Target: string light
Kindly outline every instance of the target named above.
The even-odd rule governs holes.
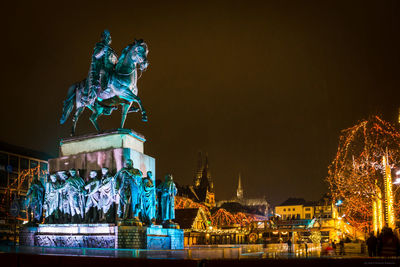
[[[329,168],[327,180],[334,201],[343,200],[341,207],[341,211],[346,214],[348,222],[359,230],[365,230],[370,229],[373,219],[373,203],[378,197],[378,189],[383,191],[385,179],[385,167],[382,161],[383,156],[387,155],[387,159],[392,165],[388,164],[389,170],[400,163],[400,132],[392,125],[377,116],[373,116],[367,120],[363,120],[354,126],[347,129],[343,130],[339,140],[339,144],[337,153]],[[399,201],[394,201],[394,209],[397,215],[399,212]],[[378,215],[376,218],[378,226],[381,223]],[[381,209],[378,204],[376,207],[376,214]],[[378,182],[375,186],[375,180]]]
[[[6,189],[2,199],[1,198],[1,203],[6,203],[6,198],[8,197],[11,202],[12,195],[12,191],[20,192],[22,190],[21,188],[24,183],[27,182],[29,186],[34,176],[35,177],[41,177],[46,176],[47,172],[45,170],[41,170],[39,166],[35,166],[37,167],[27,169],[20,172],[19,172],[18,176]],[[27,220],[18,216],[16,219],[19,220]],[[7,209],[6,212],[7,216],[11,216],[11,215]]]

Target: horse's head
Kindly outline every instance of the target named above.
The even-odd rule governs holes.
[[[135,41],[132,45],[130,54],[132,61],[136,63],[141,71],[145,71],[147,69],[148,65],[149,64],[147,60],[148,48],[146,43],[141,39],[139,40],[135,40]]]

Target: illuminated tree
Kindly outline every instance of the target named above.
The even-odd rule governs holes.
[[[319,244],[322,238],[321,233],[320,231],[313,231],[310,236],[311,237],[309,237],[311,241],[315,244]]]
[[[387,153],[392,169],[400,164],[400,133],[395,127],[377,116],[373,116],[368,120],[364,120],[354,126],[342,131],[336,156],[330,166],[327,180],[334,202],[340,199],[344,202],[341,208],[342,213],[349,222],[360,230],[370,226],[372,219],[372,201],[377,195],[378,187],[383,193],[383,176],[382,159]],[[396,211],[400,211],[397,206]]]

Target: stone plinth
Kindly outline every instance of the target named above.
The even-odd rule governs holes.
[[[60,157],[105,150],[121,148],[129,148],[144,154],[144,147],[145,137],[131,130],[127,129],[117,129],[115,130],[111,130],[100,133],[85,135],[81,136],[62,139],[60,143]]]
[[[183,249],[184,234],[183,230],[179,229],[175,229],[163,228],[160,226],[146,227],[124,226],[120,226],[118,229],[118,240],[117,244],[118,248],[124,248],[147,249],[157,249],[161,250],[166,249]]]
[[[20,245],[27,246],[56,247],[83,248],[113,248],[136,249],[183,249],[183,230],[177,229],[167,229],[160,226],[147,227],[125,226],[117,226],[113,224],[56,224],[52,225],[40,225],[37,227],[27,227],[20,230]]]
[[[132,159],[134,163],[134,168],[140,169],[145,177],[147,172],[152,170],[154,181],[156,176],[155,169],[155,159],[143,153],[143,145],[145,141],[144,137],[130,130],[124,129],[118,129],[98,134],[94,134],[64,139],[61,141],[60,154],[58,158],[49,160],[49,171],[52,173],[62,170],[67,170],[74,168],[79,170],[81,176],[85,179],[91,170],[99,170],[103,167],[109,168],[112,173],[117,171],[124,166],[124,162],[128,159]]]

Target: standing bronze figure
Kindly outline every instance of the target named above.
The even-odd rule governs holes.
[[[44,201],[45,189],[40,181],[36,175],[32,180],[31,184],[29,188],[26,196],[27,198],[27,205],[28,219],[30,224],[36,224],[41,222],[42,218],[43,207]]]
[[[119,198],[118,208],[117,213],[119,219],[125,220],[131,217],[137,222],[140,221],[138,217],[140,206],[139,207],[140,187],[140,182],[142,178],[142,173],[137,169],[133,168],[133,161],[129,158],[125,163],[125,167],[120,170],[115,176],[116,186],[116,190],[118,194]]]
[[[177,193],[177,189],[175,183],[173,182],[173,178],[171,174],[167,174],[163,183],[160,184],[157,188],[157,190],[160,196],[159,203],[159,217],[163,224],[164,225],[169,226],[173,226],[174,224],[172,220],[175,219],[175,207],[174,209],[175,201],[175,197]]]

